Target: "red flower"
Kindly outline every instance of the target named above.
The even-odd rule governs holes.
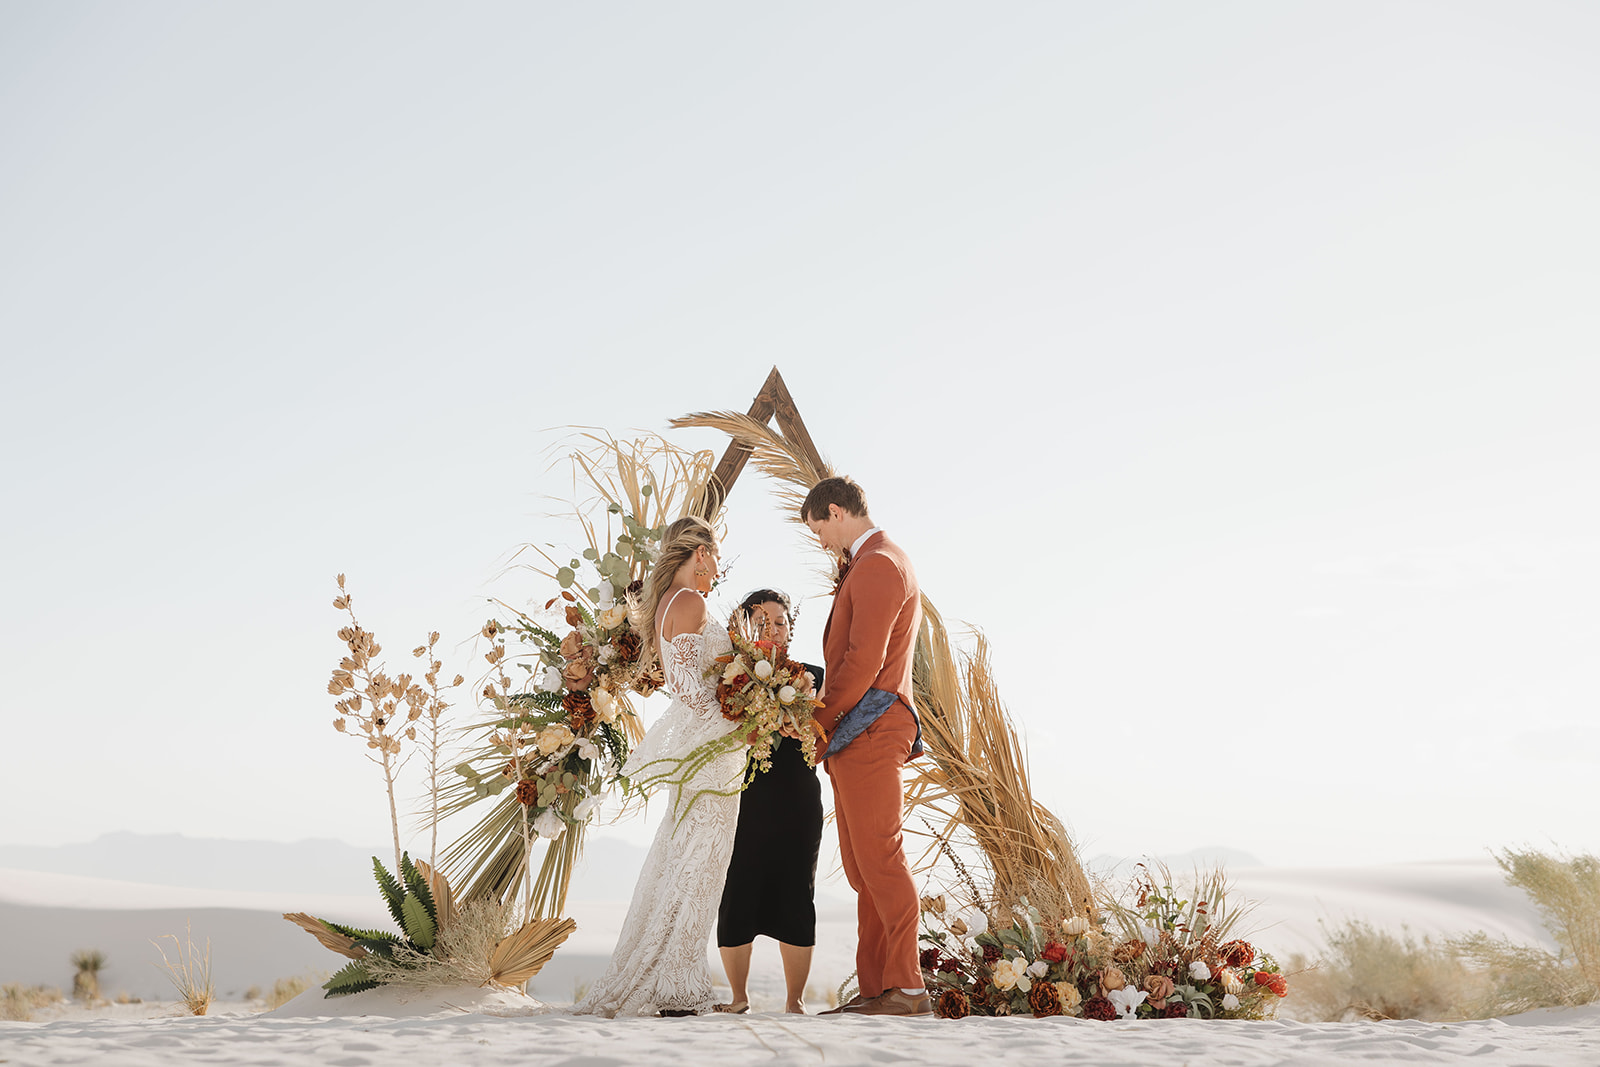
[[[947,989],[941,993],[935,1003],[935,1015],[939,1018],[953,1019],[965,1017],[971,1013],[971,1004],[968,997],[961,990]]]
[[[1067,946],[1058,942],[1051,941],[1045,946],[1040,955],[1045,960],[1052,963],[1060,962],[1066,959],[1069,953]]]
[[[1082,1009],[1084,1018],[1102,1021],[1109,1021],[1116,1018],[1118,1014],[1117,1009],[1106,997],[1094,996],[1083,1002]]]
[[[1233,940],[1223,944],[1219,951],[1223,963],[1228,967],[1239,968],[1249,965],[1254,959],[1256,954],[1254,948],[1247,942],[1240,940]]]
[[[955,973],[960,971],[961,967],[960,961],[954,958],[946,958],[938,963],[938,970],[942,973]]]
[[[1189,1012],[1188,1006],[1183,1001],[1173,1001],[1160,1010],[1160,1016],[1163,1018],[1184,1018],[1188,1016]]]
[[[985,944],[982,947],[982,954],[984,962],[991,965],[1000,959],[1002,953],[1000,947],[995,945]]]
[[[939,961],[939,953],[938,949],[929,947],[921,951],[919,958],[920,965],[923,970],[933,970]]]

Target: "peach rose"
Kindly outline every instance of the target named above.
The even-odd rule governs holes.
[[[563,638],[559,650],[562,657],[568,660],[576,658],[585,646],[580,631],[574,630]]]
[[[562,672],[568,690],[579,690],[587,688],[594,678],[594,652],[592,648],[585,648],[578,656],[567,663]]]
[[[1148,1002],[1154,1007],[1161,1007],[1165,1005],[1165,1000],[1173,994],[1175,987],[1173,980],[1167,976],[1153,974],[1147,976],[1142,983],[1143,989],[1148,995]]]
[[[1106,993],[1124,988],[1127,983],[1123,972],[1118,968],[1113,966],[1105,969],[1102,973],[1100,980],[1101,990]]]
[[[1062,981],[1054,983],[1061,1002],[1063,1012],[1069,1014],[1077,1010],[1081,1002],[1081,994],[1076,986],[1072,982]]]

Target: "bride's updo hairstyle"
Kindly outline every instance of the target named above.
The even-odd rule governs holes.
[[[708,522],[696,516],[685,516],[669,525],[664,534],[659,556],[654,563],[644,591],[635,625],[644,639],[646,648],[651,656],[658,658],[656,618],[660,603],[672,584],[677,573],[698,548],[716,549],[715,532]]]

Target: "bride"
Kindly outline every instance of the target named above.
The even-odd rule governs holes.
[[[716,918],[737,825],[739,781],[747,758],[742,746],[711,761],[687,781],[668,787],[669,803],[642,868],[620,936],[606,970],[574,1008],[575,1014],[622,1015],[688,1015],[711,1011],[713,1000],[707,955],[710,933]],[[719,554],[714,532],[706,521],[690,516],[669,525],[638,611],[645,645],[657,649],[672,702],[630,756],[622,772],[635,785],[665,778],[673,764],[702,744],[732,731],[734,724],[723,717],[708,668],[732,647],[725,629],[709,615],[704,599],[718,570]]]

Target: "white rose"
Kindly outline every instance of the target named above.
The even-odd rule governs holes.
[[[600,647],[598,654],[599,663],[605,664],[609,663],[616,657],[617,653],[615,647],[609,643]]]
[[[746,673],[746,668],[741,657],[735,656],[725,669],[722,680],[725,683],[731,684],[736,677],[743,673]]]
[[[1223,1010],[1230,1011],[1238,1009],[1240,1003],[1237,996],[1232,993],[1228,993],[1222,999],[1221,1003]]]
[[[1062,932],[1071,937],[1079,937],[1088,931],[1088,924],[1087,919],[1080,915],[1075,915],[1062,921]]]
[[[555,692],[564,689],[564,677],[558,668],[552,666],[546,668],[539,683],[539,688],[546,692]]]
[[[581,758],[594,762],[598,761],[600,757],[600,749],[594,742],[586,737],[577,739],[575,747]]]
[[[539,837],[553,840],[559,838],[566,828],[566,823],[555,811],[548,809],[534,819],[533,827]]]
[[[764,660],[758,660],[755,664],[753,670],[758,679],[765,680],[771,677],[774,669],[770,661]]]
[[[1205,962],[1197,960],[1190,964],[1188,970],[1191,978],[1198,981],[1204,981],[1210,979],[1211,975],[1209,968]]]
[[[1049,971],[1049,962],[1043,959],[1039,959],[1030,964],[1027,968],[1027,974],[1033,977],[1042,977]]]
[[[613,606],[615,602],[615,588],[609,580],[602,579],[597,586],[597,605],[604,610]]]
[[[614,629],[620,626],[627,619],[627,610],[625,606],[618,604],[614,604],[602,608],[598,619],[604,629]]]
[[[981,909],[972,908],[964,910],[959,916],[964,921],[968,928],[968,936],[977,937],[987,931],[987,916]]]
[[[793,685],[784,685],[778,691],[777,696],[780,703],[784,705],[792,704],[798,692]]]
[[[591,703],[600,722],[610,723],[615,720],[619,711],[619,704],[614,695],[606,689],[597,687],[591,694]]]
[[[1009,989],[1016,985],[1018,976],[1013,969],[1013,960],[1000,960],[995,963],[992,969],[993,979],[996,985],[1003,989]]]

